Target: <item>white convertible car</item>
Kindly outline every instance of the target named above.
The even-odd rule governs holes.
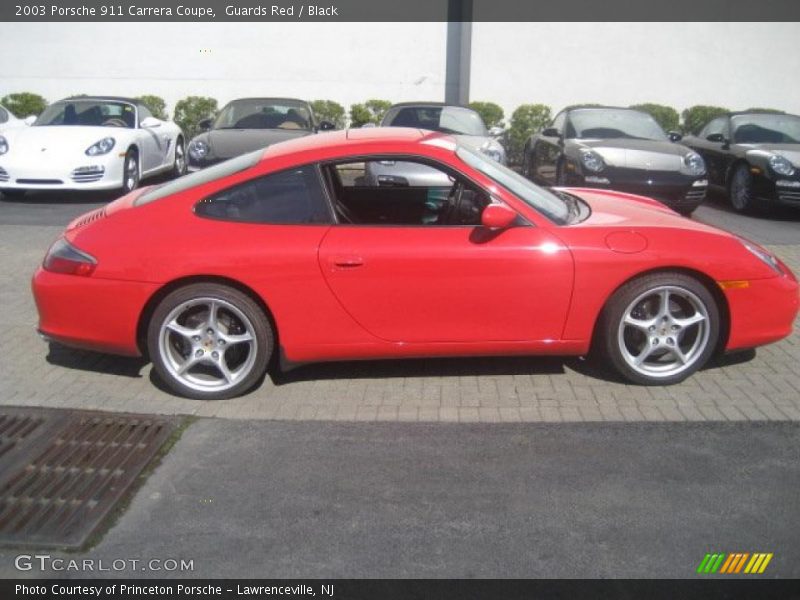
[[[65,99],[50,105],[31,126],[7,129],[0,134],[0,192],[8,196],[24,194],[28,190],[99,190],[118,189],[124,194],[135,188],[143,178],[170,171],[181,176],[186,170],[183,133],[176,124],[155,118],[145,106],[136,100],[123,98],[82,96]]]
[[[28,125],[34,121],[36,117],[29,117],[25,119],[19,119],[8,109],[0,104],[0,133],[7,129],[18,127],[22,127]]]

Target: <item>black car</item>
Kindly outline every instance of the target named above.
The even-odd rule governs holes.
[[[577,107],[563,110],[554,119],[549,127],[531,137],[525,147],[523,159],[523,174],[540,184],[549,185],[603,188],[647,196],[658,200],[680,213],[688,215],[704,200],[707,188],[706,167],[700,155],[679,142],[682,136],[674,132],[667,134],[649,114],[632,109],[608,107]]]
[[[685,143],[703,156],[708,167],[709,184],[725,191],[733,208],[738,211],[745,212],[775,204],[800,207],[800,116],[795,115],[752,112],[736,112],[712,119],[696,136],[687,136]]]
[[[302,100],[283,98],[244,98],[232,101],[223,108],[215,119],[206,119],[198,123],[203,132],[192,139],[188,147],[188,170],[198,170],[208,166],[278,142],[313,134],[320,130],[330,130],[336,127],[328,121],[317,122],[310,105]]]

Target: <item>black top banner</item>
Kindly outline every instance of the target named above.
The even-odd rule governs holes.
[[[104,21],[183,22],[406,22],[460,21],[491,22],[619,21],[626,22],[668,21],[674,22],[721,21],[800,21],[800,2],[796,0],[642,0],[571,0],[564,2],[549,0],[313,0],[178,0],[50,0],[44,1],[13,0],[0,3],[0,21],[12,22],[59,21],[100,22]]]

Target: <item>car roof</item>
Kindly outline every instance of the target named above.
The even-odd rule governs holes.
[[[56,102],[62,102],[78,100],[100,100],[122,102],[138,105],[142,105],[142,102],[133,98],[117,96],[104,96],[82,95],[72,96],[62,99]]]
[[[295,98],[283,97],[244,97],[240,98],[237,98],[230,101],[226,104],[230,104],[234,102],[245,101],[259,101],[282,102],[290,102],[302,104],[309,104],[309,102],[305,100]]]
[[[466,108],[471,108],[464,105],[458,104],[441,102],[431,101],[426,101],[412,102],[403,102],[394,104],[389,108],[402,107],[408,107],[419,106],[424,107],[428,106],[435,107],[443,107]]]
[[[736,111],[727,113],[727,115],[722,115],[725,116],[732,117],[746,115],[766,115],[785,116],[796,117],[800,118],[800,115],[782,112],[762,111],[755,110],[755,111],[749,110],[751,111]]]
[[[412,152],[422,144],[434,140],[440,140],[439,144],[451,144],[454,149],[456,144],[454,137],[447,134],[412,128],[398,127],[377,127],[373,128],[349,129],[310,135],[268,146],[262,156],[262,160],[295,153],[325,149],[335,153],[347,154],[347,150],[355,146],[370,144],[380,145],[389,144],[395,147],[404,147],[405,151]]]

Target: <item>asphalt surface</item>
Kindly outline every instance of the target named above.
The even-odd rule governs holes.
[[[800,425],[795,423],[476,425],[239,422],[208,418],[194,423],[137,495],[122,519],[94,549],[69,557],[101,560],[166,558],[194,560],[194,571],[166,575],[205,577],[520,577],[649,577],[691,578],[706,552],[771,552],[775,555],[764,576],[800,577],[800,527],[797,491],[800,487]],[[0,554],[1,576],[14,576],[11,552]],[[128,571],[110,575],[148,577],[154,574]]]

